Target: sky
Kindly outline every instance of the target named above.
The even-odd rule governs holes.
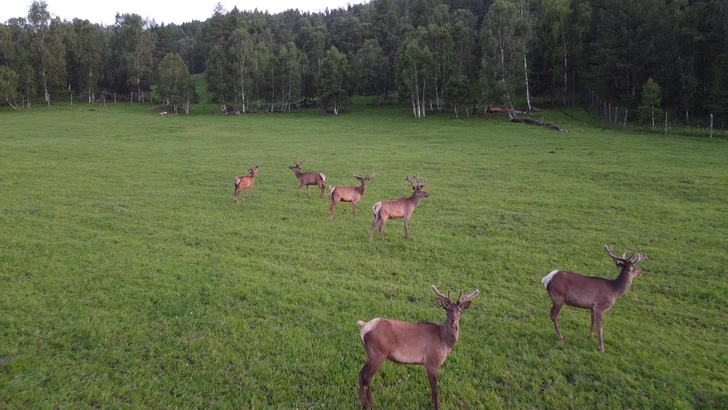
[[[236,6],[241,11],[251,11],[257,9],[263,12],[267,10],[270,14],[276,14],[289,9],[297,9],[301,11],[320,12],[326,9],[346,8],[350,4],[366,3],[370,0],[265,0],[260,2],[249,0],[184,0],[180,1],[158,0],[123,0],[119,1],[101,0],[45,0],[51,15],[70,22],[75,18],[109,26],[114,24],[116,13],[123,14],[137,14],[145,18],[153,19],[159,24],[163,23],[168,24],[172,23],[179,24],[196,20],[204,21],[213,15],[216,4],[220,2],[226,11],[230,11]],[[27,16],[32,0],[3,0],[0,9],[0,22],[3,23],[12,18]]]

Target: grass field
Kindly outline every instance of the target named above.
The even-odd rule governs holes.
[[[0,409],[77,409],[82,408],[357,409],[357,376],[365,357],[356,322],[376,317],[441,322],[445,317],[429,287],[482,292],[462,315],[460,341],[439,371],[442,409],[715,409],[728,407],[728,166],[728,135],[668,134],[602,129],[580,109],[542,113],[543,118],[570,129],[570,134],[509,122],[499,117],[452,120],[445,114],[414,121],[406,107],[372,106],[361,100],[347,115],[322,117],[314,110],[288,115],[210,116],[215,107],[196,107],[191,116],[159,117],[149,105],[69,105],[0,114]],[[566,343],[557,342],[548,314],[551,302],[539,280],[555,268],[614,278],[619,273],[602,249],[604,245],[648,254],[643,274],[604,318],[605,354],[598,352],[596,339],[588,339],[589,312],[565,307],[559,318]],[[373,380],[374,403],[380,409],[430,409],[429,385],[423,367],[385,364]],[[351,173],[375,173],[352,221],[350,204],[340,204],[330,221],[328,198],[295,194],[298,183],[288,167],[304,157],[303,170],[325,172],[328,185],[354,185]],[[401,219],[387,223],[384,242],[368,239],[373,202],[410,195],[405,176],[417,173],[431,182],[410,223],[410,240],[404,240]],[[233,178],[259,164],[254,198],[233,204]]]

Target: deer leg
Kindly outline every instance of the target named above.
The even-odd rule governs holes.
[[[381,240],[384,241],[383,233],[383,229],[386,222],[386,219],[381,219],[378,230],[379,230]]]
[[[376,225],[378,221],[378,219],[379,218],[375,217],[370,229],[370,243],[373,239],[373,235]]]
[[[551,310],[550,315],[557,338],[559,341],[564,342],[564,338],[560,331],[557,323],[558,319],[558,315],[562,307],[564,302],[560,301],[554,300]]]
[[[366,407],[373,408],[373,401],[371,393],[371,380],[378,370],[386,358],[373,360],[368,357],[359,374],[359,399],[360,407],[362,408]]]
[[[334,209],[338,203],[339,202],[332,197],[332,203],[330,207],[330,219],[334,219]]]
[[[602,328],[603,311],[600,311],[595,313],[595,318],[598,335],[599,351],[603,353],[605,351],[603,343],[603,333]]]
[[[310,199],[310,185],[306,185],[307,193],[307,194]]]
[[[324,197],[325,190],[325,186],[323,183],[319,185],[320,191],[321,189],[320,198],[322,198]]]
[[[438,368],[426,368],[429,381],[431,389],[431,397],[433,405],[435,410],[439,410],[439,402],[438,400],[439,392],[437,384],[437,374]]]
[[[355,212],[356,206],[356,202],[352,201],[352,216],[354,220],[355,218]]]
[[[588,338],[593,338],[593,333],[595,326],[595,310],[593,307],[591,310],[590,308],[591,318],[591,325]]]
[[[404,218],[404,234],[405,232],[404,238],[407,239],[408,239],[408,218]]]
[[[253,198],[253,199],[255,198],[252,185],[251,185],[250,189],[251,195]]]
[[[299,194],[301,187],[305,186],[301,183],[298,188],[297,191],[297,196],[299,196]]]

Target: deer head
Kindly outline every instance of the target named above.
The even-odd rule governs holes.
[[[637,268],[636,269],[636,265],[646,259],[647,255],[636,254],[634,250],[629,257],[626,257],[627,251],[624,249],[622,257],[618,257],[612,253],[612,251],[609,247],[605,245],[604,247],[605,251],[612,259],[615,264],[619,269],[623,269],[627,268],[634,273],[630,276],[636,277],[642,275],[642,270]]]

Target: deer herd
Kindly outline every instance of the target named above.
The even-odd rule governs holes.
[[[361,408],[372,408],[371,380],[382,364],[388,360],[400,364],[415,364],[424,366],[429,380],[432,404],[435,410],[439,409],[438,371],[458,341],[460,315],[480,292],[476,290],[463,298],[461,290],[457,299],[453,301],[449,290],[445,297],[433,284],[431,288],[436,297],[438,305],[445,310],[446,318],[443,324],[424,322],[414,323],[382,318],[374,318],[368,322],[358,321],[360,328],[360,337],[366,351],[367,358],[359,373],[359,404]],[[563,270],[554,270],[541,280],[552,301],[550,316],[557,339],[561,342],[565,341],[558,326],[558,316],[563,304],[589,310],[591,315],[591,325],[588,337],[592,338],[596,327],[598,338],[598,350],[604,353],[603,334],[603,316],[632,285],[632,280],[642,274],[642,270],[636,266],[648,257],[634,252],[628,257],[626,249],[620,258],[607,246],[603,248],[621,272],[614,280],[596,276],[587,276]],[[370,228],[369,238],[372,242],[375,229],[379,230],[380,238],[384,242],[383,229],[388,219],[404,219],[404,238],[409,239],[409,219],[422,198],[428,198],[429,194],[422,189],[430,185],[416,175],[404,178],[411,186],[413,192],[409,197],[377,202],[372,207],[374,218]],[[329,194],[331,204],[329,209],[330,219],[334,219],[334,208],[341,202],[350,202],[352,206],[352,218],[356,219],[356,206],[366,191],[366,185],[376,174],[369,174],[364,178],[353,172],[351,176],[360,182],[360,186],[331,186]],[[290,166],[299,182],[296,196],[304,185],[310,198],[309,186],[316,185],[320,190],[320,197],[324,197],[326,176],[320,172],[300,172],[304,159]],[[241,191],[245,202],[245,190],[249,189],[254,199],[253,185],[260,166],[249,167],[249,174],[235,178],[234,200],[236,204]]]

